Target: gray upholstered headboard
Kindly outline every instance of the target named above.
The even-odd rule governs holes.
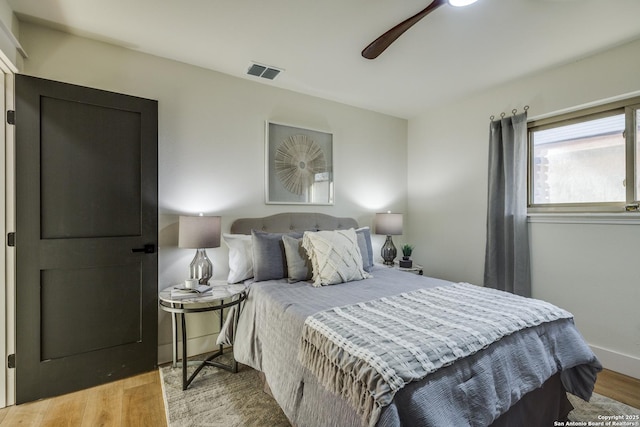
[[[234,221],[231,226],[231,233],[236,234],[251,234],[251,229],[269,232],[279,233],[324,230],[332,230],[341,229],[358,228],[358,224],[356,220],[352,218],[341,218],[319,213],[281,213],[261,218],[241,218]]]

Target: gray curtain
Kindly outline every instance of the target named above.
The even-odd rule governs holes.
[[[507,291],[524,296],[531,296],[531,282],[527,216],[527,112],[493,121],[490,125],[488,204],[487,219],[487,239],[485,257],[484,286]]]

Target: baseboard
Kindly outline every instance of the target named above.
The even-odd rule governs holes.
[[[193,356],[213,351],[218,347],[215,345],[218,333],[214,334],[206,335],[188,339],[187,348],[188,356]],[[158,345],[158,364],[171,363],[173,358],[172,343]],[[182,342],[179,340],[178,347],[178,360],[181,360],[182,354]]]
[[[595,346],[591,345],[592,350],[606,369],[613,371],[638,379],[640,379],[640,359],[633,356],[626,355]]]

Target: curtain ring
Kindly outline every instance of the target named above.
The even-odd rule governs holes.
[[[493,122],[493,121],[495,117],[496,116],[492,115],[490,117],[490,121]]]
[[[505,113],[503,111],[500,115],[501,118],[504,118],[505,117]]]
[[[512,112],[513,115],[515,116],[517,112],[517,109],[513,109]]]
[[[525,112],[528,111],[529,107],[528,105],[525,105],[524,110]]]

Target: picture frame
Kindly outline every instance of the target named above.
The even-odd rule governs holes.
[[[333,133],[312,129],[308,129],[271,121],[267,121],[265,127],[265,186],[266,204],[321,205],[334,205],[333,157]]]

